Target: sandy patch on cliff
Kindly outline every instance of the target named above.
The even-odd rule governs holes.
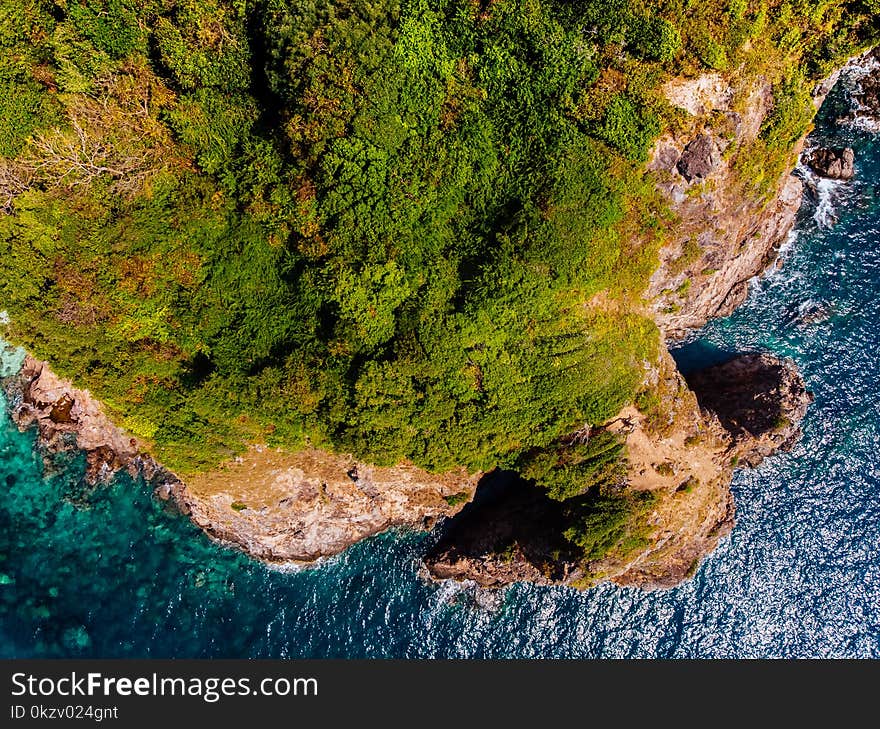
[[[707,73],[695,78],[687,79],[680,78],[671,80],[664,85],[661,90],[663,94],[672,105],[682,109],[694,116],[699,116],[714,111],[724,111],[729,109],[733,96],[733,90],[723,75],[719,73]]]

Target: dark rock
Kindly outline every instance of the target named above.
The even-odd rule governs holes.
[[[880,118],[880,71],[876,70],[859,80],[859,90],[855,95],[857,103],[862,107],[862,111],[869,114],[875,119]],[[873,54],[874,59],[880,61],[880,52],[876,48]]]
[[[51,405],[49,416],[52,421],[57,424],[67,424],[75,422],[70,413],[75,402],[69,394],[64,394]]]
[[[114,472],[119,469],[122,465],[117,455],[110,446],[103,445],[91,450],[86,453],[86,474],[90,482],[94,483],[100,480],[104,474]]]
[[[830,319],[832,312],[830,306],[826,303],[809,301],[799,307],[796,320],[799,325],[811,325],[820,323]]]
[[[466,506],[462,512],[446,522],[445,533],[424,559],[429,574],[436,579],[472,580],[483,587],[496,588],[516,582],[531,582],[539,584],[557,584],[569,582],[581,574],[571,555],[571,547],[562,537],[565,516],[562,504],[548,498],[543,491],[511,475],[497,472],[485,477],[489,480],[505,480],[500,489],[489,498],[482,496],[486,488],[496,488],[499,484],[480,484],[474,502]]]
[[[650,169],[661,170],[670,172],[674,171],[681,157],[681,154],[676,146],[672,144],[662,144],[657,150],[650,164]]]
[[[806,164],[819,176],[830,179],[845,180],[852,179],[855,173],[854,163],[855,155],[853,148],[823,148],[813,151],[806,160]]]
[[[735,456],[744,464],[755,466],[774,452],[789,450],[800,435],[799,424],[813,398],[794,363],[768,354],[749,353],[738,356],[727,362],[685,375],[687,382],[695,394],[701,407],[717,417],[719,422],[731,434]]]
[[[709,134],[702,134],[690,142],[685,148],[677,164],[678,171],[689,181],[706,178],[717,168],[721,160],[721,156],[717,144]]]

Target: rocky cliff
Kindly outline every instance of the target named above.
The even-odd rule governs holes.
[[[47,454],[77,449],[87,453],[87,478],[94,483],[108,479],[122,468],[153,483],[157,497],[171,501],[216,540],[240,548],[256,558],[273,563],[307,562],[338,553],[355,542],[392,527],[429,528],[441,517],[454,515],[472,497],[479,475],[460,470],[434,475],[405,463],[389,468],[374,467],[347,456],[310,448],[293,454],[258,446],[215,471],[187,479],[185,483],[150,458],[147,446],[118,428],[88,391],[81,390],[52,373],[46,364],[28,356],[20,372],[1,381],[14,422],[23,430],[35,426],[42,451]]]
[[[447,523],[442,537],[425,562],[433,578],[469,579],[491,587],[522,580],[585,587],[603,580],[649,587],[672,586],[688,576],[733,525],[734,507],[728,484],[735,464],[754,465],[769,454],[792,445],[810,397],[793,365],[766,355],[749,354],[684,379],[664,348],[658,365],[647,373],[644,385],[656,400],[650,408],[630,406],[602,427],[624,439],[628,457],[621,488],[654,495],[645,523],[650,537],[636,549],[614,550],[587,566],[576,561],[562,538],[560,505],[510,476],[494,474],[496,496],[479,500]],[[337,553],[358,540],[392,527],[431,528],[440,518],[454,516],[473,498],[480,476],[460,470],[436,475],[406,464],[383,469],[313,448],[291,454],[257,446],[213,472],[180,481],[146,456],[145,446],[118,429],[90,395],[55,377],[43,364],[29,358],[20,374],[5,381],[13,416],[21,428],[37,426],[43,447],[51,451],[75,447],[87,451],[90,479],[105,479],[122,467],[153,480],[158,497],[172,500],[211,536],[270,563],[306,562]],[[660,255],[660,265],[652,278],[645,300],[667,340],[676,340],[711,318],[728,314],[746,297],[749,280],[773,264],[802,199],[802,183],[789,172],[804,142],[793,148],[790,166],[763,191],[745,188],[733,152],[753,143],[774,103],[770,84],[761,78],[738,82],[720,74],[707,74],[694,79],[673,81],[664,90],[670,102],[682,110],[684,122],[657,141],[648,166],[678,221]],[[829,89],[831,80],[816,90],[817,106]]]
[[[660,265],[651,279],[647,294],[655,319],[668,340],[680,339],[712,318],[727,316],[747,298],[749,281],[773,266],[794,222],[802,200],[803,182],[791,173],[804,147],[804,137],[793,146],[781,175],[756,187],[747,158],[775,104],[772,86],[765,78],[738,78],[714,73],[687,80],[670,81],[663,89],[668,101],[686,115],[680,127],[661,136],[654,147],[648,167],[657,177],[659,187],[678,221],[669,239],[660,252]],[[844,69],[865,65],[869,53],[858,56],[815,87],[813,95],[814,106],[818,109]],[[866,98],[871,95],[872,82],[865,80]]]
[[[19,373],[0,381],[13,419],[22,431],[33,426],[37,429],[39,442],[44,452],[48,454],[77,449],[85,452],[87,459],[87,478],[92,482],[105,480],[121,469],[126,469],[133,475],[144,472],[152,478],[160,469],[149,456],[143,455],[146,451],[143,445],[115,425],[98,402],[86,391],[75,389],[72,384],[56,376],[46,364],[28,356]]]
[[[252,556],[271,563],[308,562],[337,553],[367,537],[393,527],[430,529],[439,518],[455,515],[473,496],[480,474],[470,474],[463,469],[435,475],[408,464],[380,468],[358,461],[353,457],[312,448],[293,453],[256,446],[242,456],[212,472],[199,475],[161,489],[159,493],[172,497],[195,522],[216,539],[243,549]]]
[[[493,588],[516,580],[588,586],[602,580],[648,587],[667,587],[684,580],[734,525],[734,505],[729,486],[734,466],[756,466],[767,456],[790,448],[800,434],[798,424],[812,399],[793,363],[764,354],[747,354],[684,379],[665,350],[656,371],[649,372],[644,385],[659,399],[649,413],[630,406],[604,427],[625,437],[628,467],[621,488],[651,493],[656,498],[646,523],[651,535],[644,547],[623,552],[612,549],[605,558],[585,566],[570,559],[563,542],[548,542],[542,524],[558,532],[562,507],[530,489],[512,486],[503,497],[469,508],[449,529],[425,560],[429,571],[436,578],[468,579]],[[760,190],[744,178],[739,158],[755,143],[775,103],[771,85],[765,80],[712,73],[668,83],[663,90],[669,102],[684,113],[683,123],[657,140],[648,166],[676,219],[645,297],[666,341],[676,341],[713,318],[728,315],[747,298],[749,281],[775,264],[802,202],[803,183],[791,173],[805,145],[802,137],[793,148],[781,174]],[[844,69],[817,85],[812,99],[817,110]],[[862,99],[871,96],[872,81],[862,80]],[[868,53],[851,60],[846,66],[865,66]]]
[[[604,427],[625,435],[629,465],[620,487],[652,493],[654,498],[647,520],[649,535],[643,548],[624,552],[613,550],[604,558],[586,566],[574,560],[562,540],[548,537],[561,532],[562,506],[530,487],[513,480],[509,488],[499,490],[495,498],[469,506],[450,526],[425,560],[430,574],[441,579],[471,580],[491,588],[517,581],[588,586],[605,580],[651,588],[672,586],[684,580],[730,531],[734,522],[734,505],[729,486],[732,470],[738,464],[754,466],[771,453],[789,448],[799,436],[798,423],[812,399],[793,363],[764,354],[745,354],[719,366],[693,374],[686,383],[667,353],[653,376],[662,401],[656,406],[663,419],[630,407]]]

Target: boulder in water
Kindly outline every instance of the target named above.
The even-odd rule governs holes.
[[[813,151],[806,159],[806,164],[818,175],[825,178],[839,180],[847,180],[852,179],[855,173],[854,163],[856,158],[853,148],[845,148],[821,148]]]

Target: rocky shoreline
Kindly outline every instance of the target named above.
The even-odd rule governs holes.
[[[0,381],[12,419],[21,431],[36,427],[40,449],[47,455],[76,449],[86,453],[86,479],[91,483],[106,481],[122,468],[135,477],[142,474],[149,480],[176,481],[175,477],[157,464],[147,452],[146,447],[121,429],[107,416],[102,405],[87,392],[76,388],[68,381],[61,379],[50,370],[47,364],[27,355],[19,372]]]
[[[427,573],[434,579],[472,580],[483,586],[499,587],[518,581],[586,587],[606,580],[649,588],[672,586],[687,578],[734,525],[734,506],[729,487],[733,467],[754,466],[771,454],[789,449],[799,436],[799,423],[812,399],[793,363],[765,354],[751,353],[683,378],[665,348],[658,366],[647,373],[645,383],[658,395],[666,421],[660,424],[631,405],[602,427],[623,437],[627,448],[626,488],[658,496],[648,520],[653,534],[647,546],[631,554],[608,556],[585,569],[569,557],[559,535],[559,506],[534,488],[525,488],[511,478],[499,497],[473,500],[478,485],[503,478],[503,474],[470,474],[463,470],[433,475],[407,463],[380,469],[350,457],[310,448],[294,454],[257,446],[213,472],[182,480],[153,461],[146,445],[119,429],[90,394],[55,376],[44,363],[28,357],[20,373],[1,381],[13,419],[21,429],[36,427],[44,453],[78,449],[87,453],[87,478],[96,483],[123,469],[152,483],[158,498],[172,501],[211,537],[270,564],[302,564],[335,554],[359,540],[393,527],[429,529],[448,516],[442,536],[425,560]],[[669,85],[668,98],[693,118],[686,128],[660,138],[648,166],[680,222],[664,250],[646,296],[666,341],[674,341],[713,318],[731,313],[746,297],[750,280],[774,264],[802,200],[803,186],[797,176],[783,175],[769,200],[744,197],[724,153],[731,139],[745,145],[756,137],[773,103],[771,86],[760,80],[749,87],[731,87],[719,73]],[[831,88],[830,80],[816,89],[817,107]],[[744,108],[734,109],[735,98],[746,99]],[[863,80],[866,95],[875,87]],[[793,153],[801,154],[803,139]]]
[[[436,579],[471,580],[485,587],[498,587],[517,581],[585,587],[606,580],[649,588],[671,587],[682,581],[734,526],[734,506],[728,485],[735,466],[754,467],[771,454],[789,450],[800,436],[799,423],[813,399],[794,363],[768,354],[748,353],[688,376],[691,391],[679,396],[680,407],[688,409],[694,428],[677,432],[654,432],[634,410],[627,413],[629,452],[628,486],[651,491],[658,498],[649,521],[655,532],[647,549],[619,560],[612,556],[592,565],[588,574],[568,553],[563,539],[551,537],[559,533],[563,506],[513,476],[493,500],[471,506],[449,526],[425,559],[428,573]]]
[[[148,447],[119,428],[90,393],[55,375],[45,363],[27,356],[19,373],[0,380],[12,418],[21,431],[36,427],[40,450],[46,455],[78,449],[86,454],[86,478],[91,484],[107,481],[122,469],[149,482],[158,498],[171,502],[216,541],[241,549],[256,559],[275,564],[302,564],[335,554],[356,542],[393,527],[429,529],[441,518],[455,515],[472,497],[481,474],[468,474],[464,469],[435,475],[405,463],[381,469],[358,461],[352,457],[311,449],[292,454],[258,446],[216,471],[183,480],[157,463],[148,453]]]

